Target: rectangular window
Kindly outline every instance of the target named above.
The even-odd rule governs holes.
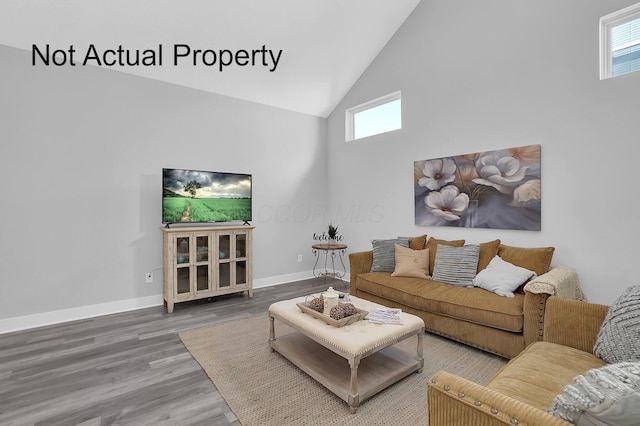
[[[605,79],[625,74],[636,71],[640,71],[640,3],[631,6],[608,15],[600,19],[600,78]]]
[[[354,107],[347,109],[345,119],[346,127],[346,142],[395,130],[402,128],[401,109],[401,92],[399,91],[394,93],[375,99]]]

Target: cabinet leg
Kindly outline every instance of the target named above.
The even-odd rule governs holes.
[[[171,302],[166,302],[167,311],[168,313],[172,313],[174,308],[174,304]]]

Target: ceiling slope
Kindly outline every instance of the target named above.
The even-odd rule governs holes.
[[[44,52],[45,48],[67,50],[72,44],[76,52],[73,60],[82,62],[91,44],[100,56],[105,50],[121,48],[133,52],[155,51],[155,63],[145,66],[112,65],[110,69],[316,116],[327,117],[421,0],[190,0],[184,1],[150,0],[4,0],[0,4],[0,44],[31,51],[34,44]],[[219,50],[256,52],[254,65],[219,67],[219,60],[212,66],[213,54],[209,53],[207,58],[197,57],[193,66],[195,49],[214,51],[219,56]],[[175,45],[186,45],[178,53],[191,49],[189,56],[180,57],[176,66],[173,62]],[[162,66],[157,58],[162,49]],[[89,60],[88,65],[96,65],[96,60]],[[35,66],[45,66],[40,60]],[[269,56],[269,50],[273,51],[274,57]]]

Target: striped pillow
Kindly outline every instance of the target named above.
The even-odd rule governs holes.
[[[460,247],[455,247],[438,244],[436,254],[432,280],[464,287],[473,287],[473,280],[476,275],[480,249],[479,245],[467,245]]]
[[[372,240],[373,252],[373,260],[370,272],[393,272],[395,268],[395,244],[398,244],[404,247],[408,247],[409,243],[407,239],[390,239],[388,240]]]

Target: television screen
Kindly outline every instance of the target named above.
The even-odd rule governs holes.
[[[252,175],[244,174],[164,168],[163,173],[162,220],[164,224],[174,223],[250,221],[252,217]]]

